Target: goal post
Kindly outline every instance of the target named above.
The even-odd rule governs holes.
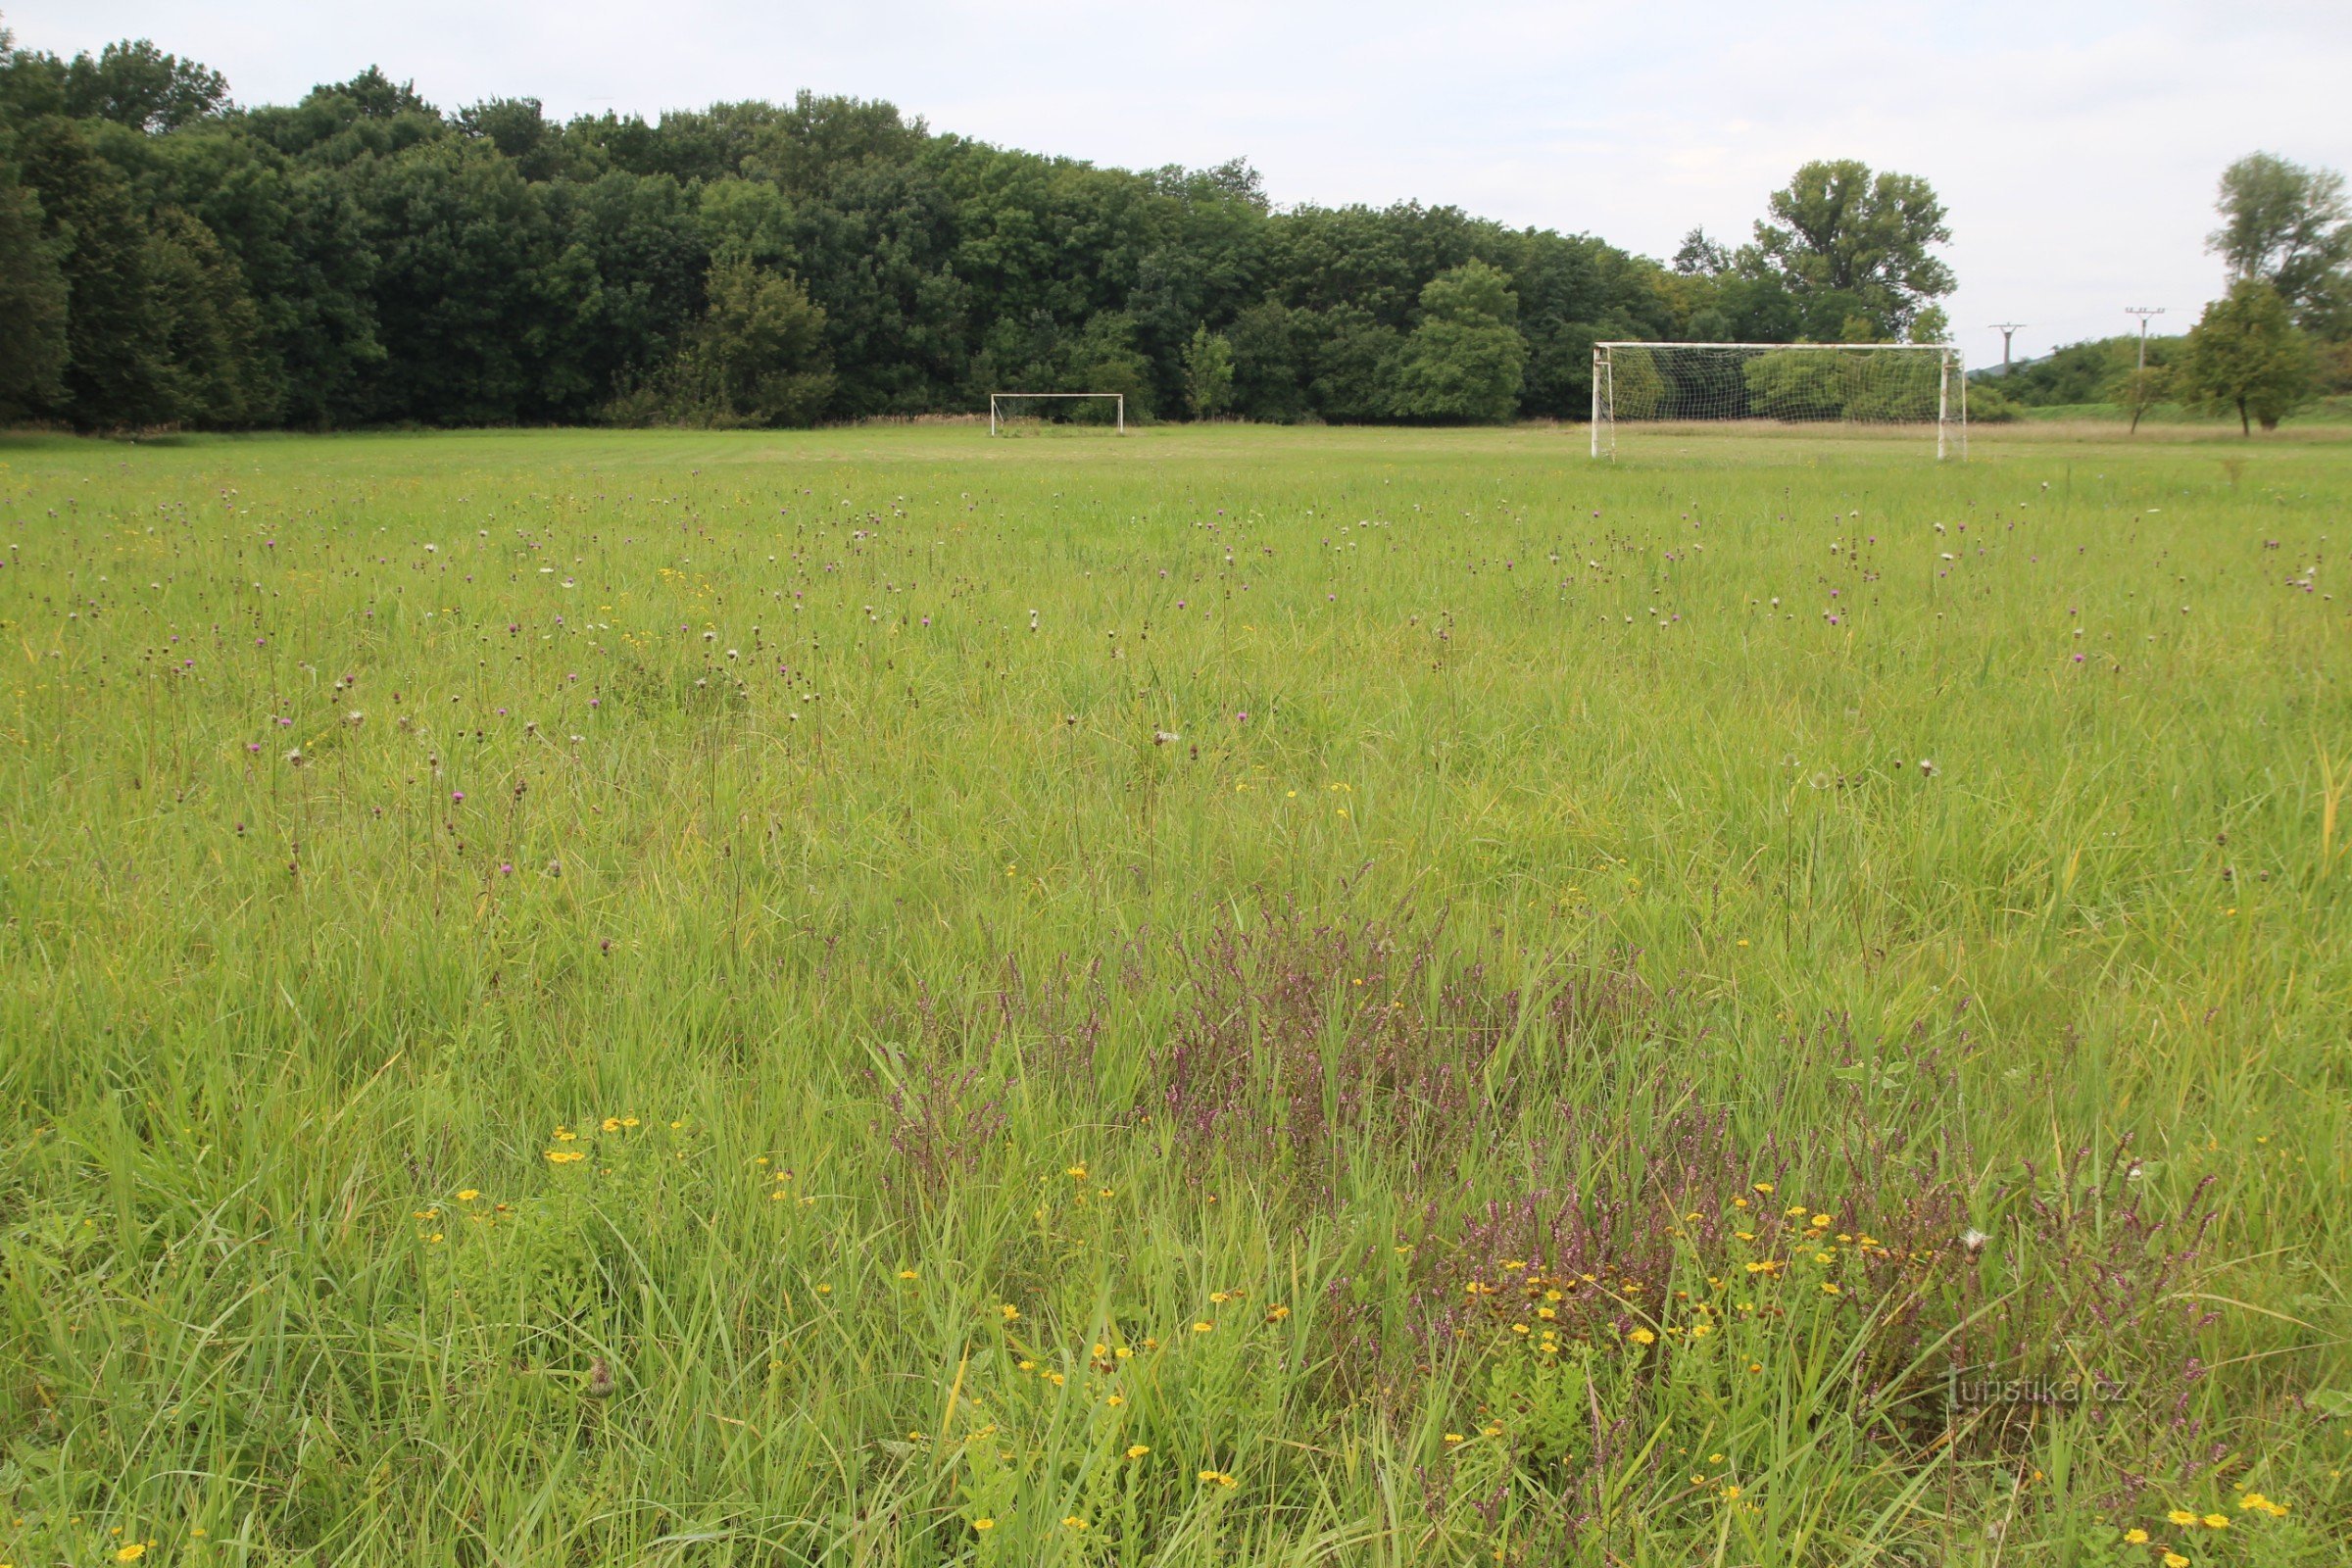
[[[990,434],[995,437],[1009,420],[1008,406],[1030,401],[1052,401],[1074,400],[1108,401],[1113,405],[1115,433],[1124,435],[1124,394],[1109,392],[991,392],[990,397]]]
[[[1790,344],[1602,341],[1592,347],[1591,455],[1615,457],[1620,424],[1690,425],[1726,421],[1747,421],[1783,427],[1815,425],[1934,427],[1937,459],[1967,456],[1966,382],[1963,356],[1952,344]]]

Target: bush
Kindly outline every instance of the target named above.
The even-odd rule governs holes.
[[[1406,340],[1396,377],[1396,414],[1407,419],[1499,423],[1514,416],[1525,368],[1526,345],[1516,326],[1518,301],[1504,272],[1475,260],[1433,278],[1420,295],[1425,318]]]
[[[2019,416],[2018,407],[1993,382],[1972,381],[1967,390],[1967,418],[1972,423],[2005,423],[2015,421]]]
[[[617,424],[683,423],[722,428],[808,425],[820,418],[834,386],[830,356],[822,341],[826,316],[797,279],[767,270],[747,260],[714,265],[709,276],[707,313],[684,349],[648,383],[616,400],[607,413]]]

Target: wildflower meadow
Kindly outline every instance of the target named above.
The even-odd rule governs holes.
[[[0,444],[0,1551],[6,1564],[1538,1565],[2043,1564],[2318,1568],[2345,1561],[2352,1453],[2352,448],[2338,436],[2017,425],[1939,465],[1920,439],[1661,432],[1594,464],[1580,429],[1065,428],[1005,440],[959,422],[780,433],[533,432]]]

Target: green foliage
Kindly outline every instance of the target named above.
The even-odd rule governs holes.
[[[1867,352],[1836,352],[1811,347],[1803,352],[1772,352],[1749,359],[1741,366],[1750,413],[1761,417],[1798,422],[1848,419],[1871,422],[1935,420],[1942,393],[1940,365],[1934,355]]]
[[[1610,407],[1617,418],[1627,420],[1643,420],[1659,417],[1668,398],[1668,387],[1655,358],[1647,353],[1614,356],[1609,372]]]
[[[1518,301],[1503,271],[1474,260],[1439,275],[1421,290],[1422,318],[1400,349],[1396,374],[1395,411],[1403,417],[1440,421],[1495,422],[1510,418],[1516,409],[1525,368],[1526,344],[1517,330]]]
[[[295,104],[237,108],[219,74],[141,41],[68,61],[0,40],[0,122],[12,127],[68,298],[67,364],[16,396],[15,413],[95,426],[288,424],[309,427],[587,422],[602,417],[843,418],[973,412],[991,390],[1083,386],[1124,392],[1136,416],[1206,406],[1269,423],[1584,417],[1594,340],[1704,335],[1758,341],[1886,339],[1934,332],[1940,211],[1918,180],[1813,165],[1775,202],[1786,222],[1735,258],[1698,234],[1673,272],[1591,236],[1507,227],[1444,205],[1274,209],[1248,164],[1126,172],[934,133],[888,103],[799,93],[790,103],[737,102],[643,120],[608,114],[557,122],[532,97],[493,98],[445,114],[376,67],[312,90]],[[690,339],[707,336],[708,279],[738,261],[794,278],[821,318],[823,389],[753,406],[708,395],[710,365],[685,363]],[[1221,340],[1231,352],[1229,395],[1198,381],[1195,344]],[[1465,277],[1491,275],[1483,301],[1449,305]]]
[[[1970,424],[1997,424],[2013,422],[2020,417],[2018,406],[2008,394],[2005,378],[1995,379],[1972,380],[1968,388],[1966,414]]]
[[[68,63],[53,56],[17,51],[7,30],[0,28],[0,118],[25,121],[45,115],[107,121],[150,133],[179,129],[222,113],[227,107],[227,82],[218,72],[162,52],[148,40],[109,44],[95,58],[84,52]]]
[[[1223,413],[1230,406],[1233,394],[1234,361],[1231,344],[1223,334],[1212,334],[1204,324],[1197,327],[1184,358],[1186,408],[1194,418],[1211,418]]]
[[[2122,379],[2135,370],[2143,343],[2136,334],[2122,334],[2054,348],[2043,358],[2018,363],[2005,374],[1996,369],[1978,370],[1971,379],[1979,386],[1997,383],[2003,395],[2022,407],[2076,406],[2104,401]],[[2148,337],[2144,350],[2149,368],[2161,369],[2176,365],[2186,340],[2184,335]]]
[[[2318,390],[2328,395],[2352,394],[2352,338],[2341,341],[2315,345],[2315,374]]]
[[[264,354],[262,317],[246,289],[240,268],[200,220],[178,209],[164,209],[152,219],[145,270],[169,334],[163,345],[174,387],[174,422],[209,428],[244,428],[275,421],[282,397],[274,367]]]
[[[35,195],[16,180],[14,169],[0,163],[0,419],[21,416],[53,401],[60,390],[68,354],[68,288]]]
[[[2233,285],[2227,296],[2210,304],[2187,338],[2178,372],[2179,387],[2187,398],[2205,409],[2235,412],[2247,436],[2256,421],[2266,430],[2274,429],[2312,391],[2316,367],[2310,343],[2294,324],[2285,301],[2269,283],[2247,278]]]
[[[0,44],[0,111],[30,139],[77,135],[89,156],[41,172],[44,213],[107,210],[109,231],[168,230],[165,249],[231,261],[254,312],[247,393],[228,394],[215,371],[155,362],[220,333],[131,330],[142,284],[110,290],[104,241],[53,249],[96,278],[61,388],[24,412],[94,423],[465,424],[586,420],[609,409],[655,410],[706,313],[711,270],[742,259],[796,278],[823,318],[828,418],[970,411],[993,388],[1087,385],[1127,393],[1133,413],[1193,408],[1190,351],[1202,332],[1232,349],[1231,412],[1265,420],[1576,416],[1590,391],[1588,346],[1594,332],[1656,336],[1674,325],[1653,266],[1589,237],[1508,229],[1445,206],[1273,210],[1249,166],[1123,172],[940,136],[887,104],[801,93],[789,104],[740,102],[645,121],[609,115],[554,122],[533,98],[490,99],[445,115],[375,67],[283,106],[233,108],[217,74],[135,43],[71,62]],[[1475,350],[1446,322],[1423,346],[1412,414],[1398,404],[1397,376],[1430,281],[1474,260],[1500,270],[1519,299],[1522,371],[1513,405],[1456,384],[1459,354],[1492,361],[1475,374],[1507,383],[1508,344]],[[182,218],[210,229],[214,247],[197,244]]]
[[[1140,349],[1138,324],[1125,312],[1102,312],[1090,318],[1075,338],[1066,342],[1059,378],[1060,389],[1123,393],[1130,419],[1149,419],[1154,412],[1151,366]],[[1076,416],[1088,418],[1110,418],[1103,404],[1088,404]]]
[[[1364,422],[1380,420],[1405,413],[1400,403],[1399,378],[1407,341],[1404,335],[1361,307],[1341,304],[1323,311],[1298,313],[1309,343],[1308,357],[1311,372],[1306,389],[1310,403],[1323,419],[1334,422]]]
[[[2173,397],[2173,373],[2163,367],[2152,365],[2144,368],[2135,368],[2119,375],[2106,389],[2106,400],[2130,415],[2131,428],[2135,431],[2149,410]]]
[[[1276,301],[1268,300],[1240,310],[1227,333],[1235,358],[1235,404],[1238,412],[1250,418],[1273,423],[1294,423],[1310,410],[1305,382],[1311,359],[1301,328],[1308,313],[1294,311]]]
[[[1792,421],[1840,419],[1846,413],[1847,389],[1843,364],[1821,353],[1771,353],[1750,359],[1740,367],[1748,392],[1750,414],[1760,417]]]
[[[2222,256],[2232,281],[2260,280],[2277,290],[2301,329],[2331,342],[2352,338],[2352,203],[2347,203],[2344,176],[2336,170],[2305,167],[2268,153],[2255,153],[2232,164],[2222,175],[2217,206],[2224,224],[2208,237],[2208,249]]]
[[[170,284],[187,282],[180,247],[143,222],[131,181],[101,158],[74,122],[55,119],[36,122],[19,144],[27,182],[36,191],[48,227],[46,237],[69,291],[68,363],[57,394],[44,410],[86,429],[170,425],[197,413],[186,398],[180,369],[170,357],[177,325]]]
[[[748,259],[718,263],[709,277],[707,313],[677,357],[645,389],[616,405],[613,415],[620,422],[685,422],[717,427],[808,425],[820,418],[835,386],[824,337],[825,314],[797,279],[765,270]]]
[[[1888,172],[1875,172],[1856,160],[1807,162],[1769,202],[1771,220],[1756,222],[1754,243],[1741,251],[1737,266],[1751,277],[1778,280],[1805,314],[1808,335],[1825,340],[1856,341],[1855,330],[1869,334],[1863,341],[1893,340],[1906,336],[1920,313],[1956,286],[1951,270],[1931,249],[1951,239],[1942,205],[1925,178]]]

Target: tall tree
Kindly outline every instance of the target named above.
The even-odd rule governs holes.
[[[2272,285],[2255,277],[2234,283],[2227,296],[2208,305],[2198,324],[2190,331],[2178,374],[2182,390],[2208,410],[2234,410],[2241,419],[2241,432],[2250,436],[2253,422],[2273,430],[2310,390],[2315,368],[2310,341],[2296,328],[2284,300]]]
[[[13,169],[0,164],[0,418],[19,417],[52,401],[60,391],[68,355],[68,288],[52,242],[44,231],[42,212],[36,197],[20,183]]]
[[[162,52],[153,42],[144,39],[107,45],[96,58],[82,53],[66,69],[64,111],[74,118],[104,119],[151,133],[174,130],[221,113],[228,104],[228,85],[221,74],[198,63]]]
[[[35,123],[20,143],[26,181],[37,191],[50,242],[69,289],[68,361],[60,392],[49,411],[82,428],[141,427],[172,423],[182,416],[178,371],[170,355],[172,321],[153,271],[159,258],[130,180],[99,155],[76,122],[51,116]]]
[[[1740,268],[1752,276],[1776,277],[1805,310],[1808,334],[1823,339],[1849,339],[1861,332],[1882,340],[1906,335],[1922,312],[1956,286],[1951,270],[1931,249],[1951,239],[1942,205],[1924,177],[1872,170],[1857,160],[1808,162],[1768,202],[1771,220],[1756,222],[1754,243],[1741,251]]]
[[[1730,270],[1734,256],[1728,248],[1708,235],[1702,227],[1695,226],[1687,232],[1673,259],[1673,271],[1686,276],[1718,276]]]
[[[2217,207],[2224,223],[2207,237],[2208,249],[2223,257],[2232,282],[2256,278],[2276,288],[2302,328],[2333,341],[2352,336],[2352,203],[2347,202],[2344,174],[2335,170],[2304,166],[2259,151],[2230,165],[2221,178]]]

